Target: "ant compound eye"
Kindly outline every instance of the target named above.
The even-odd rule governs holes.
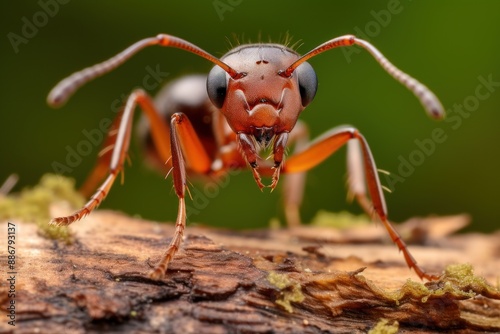
[[[222,108],[226,96],[228,79],[227,78],[227,74],[220,66],[214,66],[210,72],[207,79],[207,89],[208,95],[212,103],[218,108]]]
[[[304,107],[311,103],[314,98],[317,91],[318,83],[317,77],[315,72],[312,66],[308,63],[304,62],[295,69],[295,73],[298,79],[300,93],[301,97],[302,105]]]

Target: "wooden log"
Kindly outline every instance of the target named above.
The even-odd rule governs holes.
[[[391,243],[381,242],[378,237],[360,241],[353,230],[337,231],[331,228],[307,227],[250,231],[234,231],[188,226],[183,246],[169,267],[166,277],[160,281],[152,281],[145,276],[168,243],[173,233],[173,226],[129,217],[112,211],[98,211],[71,226],[75,241],[71,245],[41,237],[36,225],[19,221],[11,221],[15,226],[15,298],[9,298],[10,282],[6,280],[8,268],[4,270],[0,285],[1,317],[0,332],[5,333],[339,333],[393,332],[430,333],[440,330],[467,333],[485,331],[500,331],[500,293],[498,289],[500,262],[500,233],[490,235],[470,234],[435,239],[432,245],[409,246],[419,263],[429,271],[439,273],[446,269],[446,274],[439,281],[423,283],[407,268],[402,257]],[[1,223],[2,252],[0,260],[4,269],[8,261],[5,244],[8,222]],[[9,325],[9,313],[5,307],[15,299],[15,326]],[[453,263],[470,263],[478,277],[468,265],[448,266]]]

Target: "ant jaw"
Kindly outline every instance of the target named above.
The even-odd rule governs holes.
[[[251,168],[253,176],[261,191],[266,186],[262,183],[260,175],[258,171],[259,166],[257,162],[259,158],[257,145],[269,147],[272,142],[273,146],[273,153],[274,163],[273,167],[268,166],[265,168],[270,168],[273,170],[272,181],[270,185],[271,191],[274,190],[278,183],[286,146],[288,140],[289,134],[288,132],[283,132],[276,134],[274,127],[255,127],[250,135],[242,132],[238,133],[238,142],[240,150]]]
[[[269,147],[269,146],[272,142],[275,136],[275,128],[273,127],[252,127],[252,134],[254,137],[257,143],[260,147],[265,149]]]

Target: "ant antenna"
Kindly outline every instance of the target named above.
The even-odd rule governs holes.
[[[391,76],[409,89],[420,101],[427,113],[432,117],[436,119],[440,119],[444,118],[445,114],[444,108],[439,100],[431,90],[417,80],[400,70],[395,66],[375,47],[367,41],[357,38],[353,35],[346,35],[329,40],[313,49],[297,60],[284,71],[279,74],[285,77],[290,77],[298,66],[309,59],[319,54],[334,48],[347,46],[358,45],[366,49]]]
[[[129,59],[139,51],[149,46],[158,45],[165,47],[172,47],[181,49],[193,53],[206,59],[219,66],[230,75],[234,80],[244,76],[228,65],[197,46],[180,38],[165,34],[160,34],[155,37],[148,38],[138,41],[110,59],[82,70],[74,73],[61,81],[52,89],[48,96],[47,100],[48,104],[54,107],[59,107],[63,105],[75,91],[88,82],[113,70]]]

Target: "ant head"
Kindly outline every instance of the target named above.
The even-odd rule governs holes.
[[[239,72],[234,78],[218,65],[211,70],[207,80],[207,91],[212,102],[225,116],[229,124],[236,133],[243,133],[253,135],[258,142],[266,147],[270,142],[275,134],[291,131],[295,124],[301,111],[313,100],[317,90],[317,78],[314,70],[307,62],[303,62],[289,75],[285,75],[285,70],[299,58],[298,54],[282,45],[272,44],[250,44],[235,48],[221,58],[223,62]]]

